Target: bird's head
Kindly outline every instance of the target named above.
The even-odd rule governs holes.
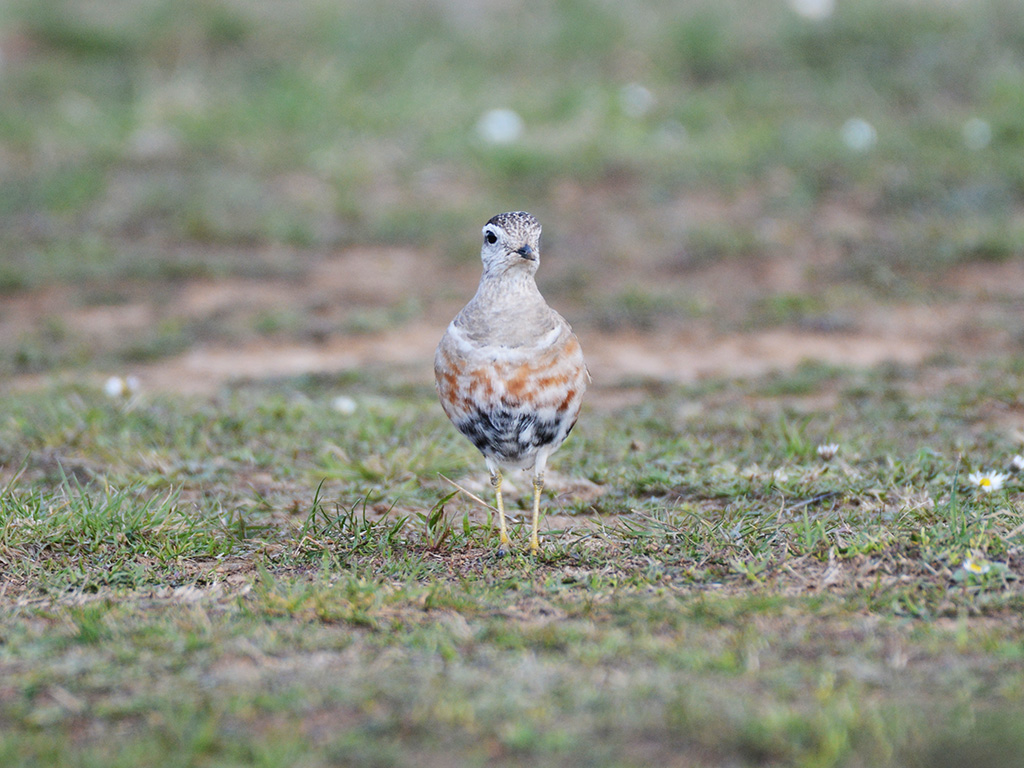
[[[535,274],[539,265],[539,241],[541,233],[541,225],[534,216],[526,212],[519,211],[499,214],[491,218],[483,228],[483,242],[481,254],[485,274],[499,275],[514,270],[524,270],[530,274]]]

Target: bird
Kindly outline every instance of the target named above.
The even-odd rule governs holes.
[[[442,408],[455,427],[475,445],[485,459],[496,498],[499,521],[499,554],[505,554],[509,545],[502,493],[502,470],[533,470],[533,507],[530,551],[538,553],[540,501],[548,458],[562,445],[578,419],[584,393],[591,380],[579,341],[566,320],[546,303],[534,280],[540,263],[541,224],[531,213],[516,211],[494,215],[482,229],[482,274],[476,293],[448,326],[436,350],[434,364],[436,387]]]

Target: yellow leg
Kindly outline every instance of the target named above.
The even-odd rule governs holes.
[[[498,512],[499,516],[500,536],[500,543],[502,551],[511,542],[508,536],[504,512],[503,499],[501,491],[502,477],[500,469],[496,468],[491,471],[491,483],[495,491]]]
[[[534,492],[532,526],[532,531],[530,541],[530,551],[536,554],[539,550],[539,537],[538,533],[539,523],[539,514],[540,498],[544,485],[544,481],[542,476],[535,476],[533,483]]]

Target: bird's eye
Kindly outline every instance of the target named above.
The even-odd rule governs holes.
[[[487,231],[484,237],[486,244],[492,244],[496,243],[497,239],[496,234],[492,231]]]

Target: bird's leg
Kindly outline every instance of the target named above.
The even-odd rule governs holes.
[[[532,531],[530,541],[530,549],[533,554],[539,552],[539,537],[538,533],[539,523],[539,514],[540,498],[544,485],[543,474],[536,474],[533,481],[534,496],[533,503]]]
[[[507,532],[504,511],[503,499],[501,490],[502,478],[500,468],[492,466],[491,471],[490,481],[495,491],[499,518],[500,534],[499,538],[501,551],[511,543]]]
[[[544,485],[544,479],[546,464],[550,450],[550,446],[546,446],[539,449],[535,460],[533,486],[534,491],[532,529],[530,541],[530,551],[536,554],[539,550],[539,539],[538,530],[539,526],[540,498]]]

